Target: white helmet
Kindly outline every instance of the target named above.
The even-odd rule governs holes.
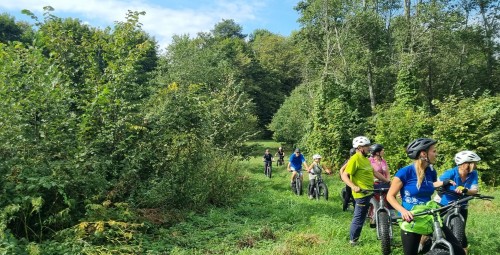
[[[354,148],[358,148],[360,146],[364,146],[369,145],[371,144],[369,139],[367,137],[361,136],[357,136],[359,137],[354,138],[352,143],[353,147]]]
[[[478,155],[471,151],[462,151],[456,154],[454,159],[457,165],[460,165],[467,162],[477,162],[481,160],[481,159]]]
[[[319,154],[315,154],[314,156],[313,154],[313,159],[321,159],[322,158]]]

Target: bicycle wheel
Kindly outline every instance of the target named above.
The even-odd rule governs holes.
[[[464,242],[465,230],[465,225],[463,221],[459,216],[455,215],[456,216],[451,216],[450,222],[448,227],[449,227],[453,234],[462,246],[463,246]]]
[[[378,215],[378,223],[377,227],[380,237],[381,244],[382,254],[386,255],[391,253],[391,244],[390,223],[391,225],[390,220],[388,213],[385,211],[380,211]]]
[[[344,187],[343,187],[340,193],[342,203],[342,207],[343,211],[346,211],[349,205],[350,200],[347,196],[346,188]]]
[[[272,169],[270,165],[270,163],[266,168],[266,176],[270,178],[271,178],[272,173]]]
[[[324,197],[326,201],[327,199],[328,201],[328,189],[325,183],[321,183],[317,186],[319,186],[319,192],[318,197]]]
[[[298,195],[302,195],[302,183],[300,179],[300,177],[298,178],[296,178],[295,183],[295,193]]]

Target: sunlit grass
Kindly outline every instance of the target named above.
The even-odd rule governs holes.
[[[249,177],[251,187],[240,202],[229,208],[213,208],[203,215],[191,215],[187,221],[166,230],[169,236],[164,241],[174,246],[170,254],[291,254],[381,254],[380,244],[376,237],[376,232],[366,224],[362,232],[359,246],[351,247],[348,243],[349,229],[353,211],[342,212],[339,192],[344,185],[336,174],[324,177],[330,193],[330,200],[309,200],[306,195],[298,196],[292,194],[289,185],[290,174],[286,170],[285,166],[273,167],[273,176],[270,180],[264,175],[261,155],[265,152],[261,150],[250,160],[241,163],[241,171]],[[500,248],[498,215],[499,209],[499,199],[492,201],[471,201],[467,231],[471,249],[469,254],[495,254]],[[399,228],[394,226],[394,241],[393,254],[402,254]],[[277,148],[278,143],[259,141],[260,148]],[[499,197],[499,191],[491,189],[482,191],[482,193]],[[307,187],[307,177],[303,186]]]

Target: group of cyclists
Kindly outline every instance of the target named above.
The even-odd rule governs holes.
[[[390,207],[400,215],[404,222],[412,222],[412,224],[400,224],[404,255],[417,254],[422,251],[427,233],[421,233],[416,225],[421,224],[412,211],[416,208],[434,203],[444,205],[459,199],[460,195],[473,195],[478,193],[478,175],[476,170],[477,164],[481,159],[476,153],[467,150],[458,152],[454,158],[457,167],[448,170],[439,176],[433,166],[436,162],[437,156],[437,141],[430,138],[419,138],[412,141],[406,148],[406,154],[414,162],[396,171],[391,181],[388,165],[384,158],[384,147],[380,144],[372,144],[366,136],[360,136],[353,139],[349,159],[344,163],[339,172],[342,180],[346,185],[343,210],[346,210],[346,200],[353,199],[355,204],[353,217],[350,226],[350,244],[354,246],[359,242],[361,232],[367,216],[372,195],[360,191],[385,187],[390,189],[387,193],[387,201]],[[320,174],[324,171],[330,175],[331,170],[321,164],[321,156],[316,153],[313,157],[314,162],[308,166],[304,156],[297,147],[289,159],[287,170],[292,172],[291,185],[293,190],[295,178],[297,174],[302,178],[302,168],[310,173],[310,180],[314,181],[314,174]],[[455,254],[467,254],[468,241],[465,235],[461,238],[462,242],[458,241],[447,227],[443,226],[446,238],[453,246]],[[459,211],[466,223],[468,214],[466,203]],[[271,157],[265,155],[271,155],[267,149],[263,160],[267,162],[273,161]],[[284,157],[282,146],[276,154]],[[309,182],[309,195],[311,199],[311,187],[314,183]],[[432,198],[436,190],[441,187],[441,191]],[[371,221],[369,226],[373,227],[375,223]]]

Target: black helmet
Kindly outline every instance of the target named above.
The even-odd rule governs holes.
[[[370,147],[370,152],[373,156],[374,155],[379,152],[380,152],[385,148],[380,144],[372,144]]]
[[[408,157],[412,159],[417,159],[418,156],[421,151],[426,151],[430,148],[429,147],[436,143],[437,143],[437,141],[429,138],[418,138],[410,143],[407,147],[406,150]]]
[[[356,148],[351,148],[349,152],[350,157],[351,156],[355,154],[356,152]]]

